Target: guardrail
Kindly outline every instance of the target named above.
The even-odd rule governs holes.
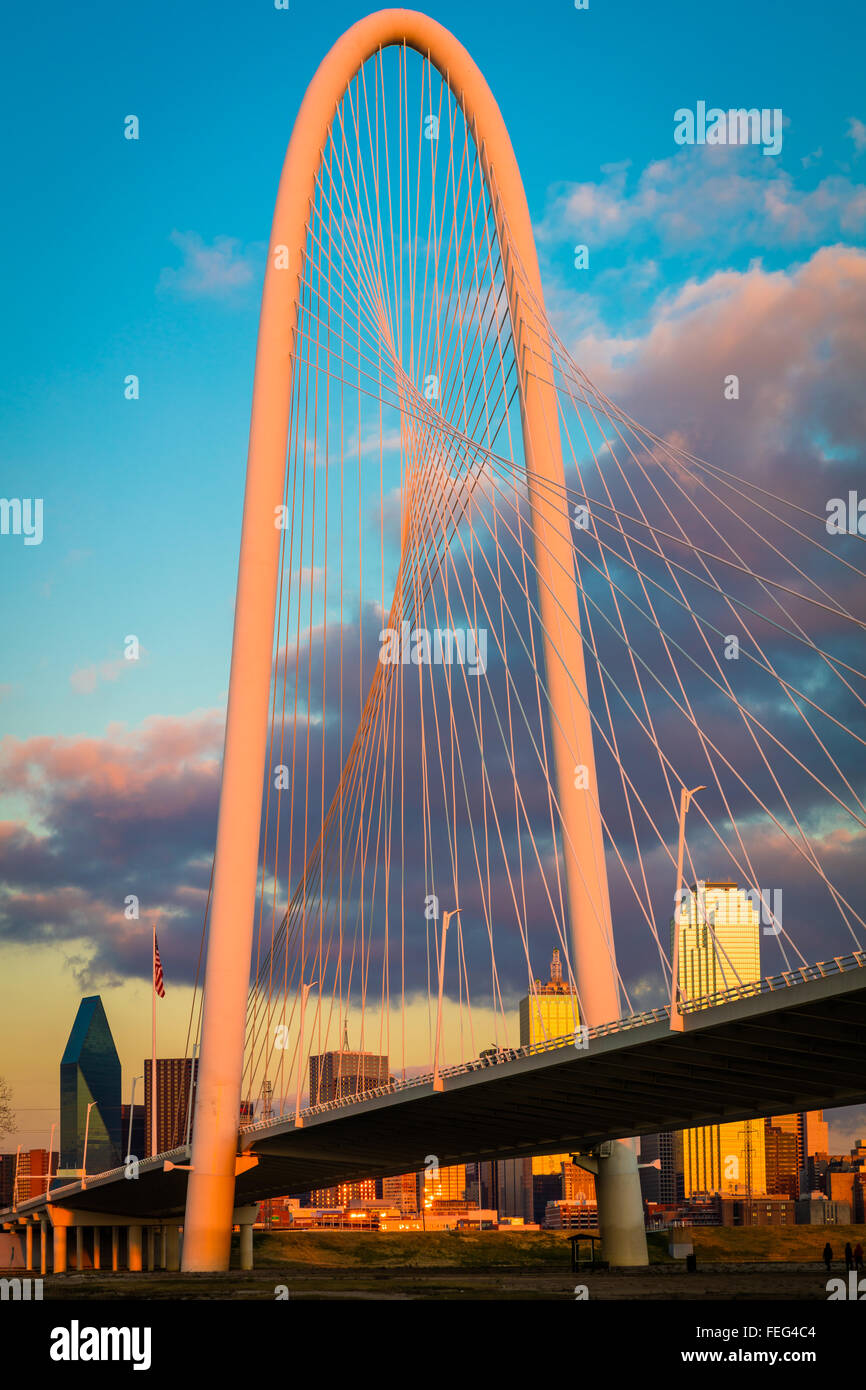
[[[502,1048],[494,1055],[439,1069],[440,1078],[462,1075],[527,1057],[568,1047],[586,1051],[591,1040],[669,1020],[670,1006],[666,1005],[520,1048]],[[680,1012],[689,1013],[759,994],[769,994],[784,988],[866,967],[866,952],[856,951],[848,955],[783,973],[682,1003]],[[400,1081],[394,1081],[354,1095],[342,1097],[305,1108],[300,1113],[301,1120],[430,1084],[434,1081],[434,1072],[428,1072]],[[248,1134],[270,1128],[276,1123],[294,1123],[294,1114],[290,1112],[240,1126],[240,1133]]]

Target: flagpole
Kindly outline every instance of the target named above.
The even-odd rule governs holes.
[[[156,936],[154,923],[152,928],[153,932],[152,967],[152,1061],[151,1084],[151,1144],[150,1149],[151,1157],[155,1157],[157,1150],[156,1078]]]

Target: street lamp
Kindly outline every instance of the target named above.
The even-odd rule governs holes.
[[[301,1062],[304,1033],[304,1025],[306,1002],[309,991],[316,985],[317,981],[313,980],[307,984],[302,984],[301,993],[300,1026],[298,1045],[298,1056],[295,1119],[295,1125],[297,1129],[304,1125],[300,1115],[301,1078]]]
[[[692,789],[681,788],[679,818],[677,874],[674,921],[674,934],[672,958],[672,984],[670,1018],[670,1027],[672,1031],[683,1031],[683,1020],[679,1005],[679,1001],[682,995],[679,979],[680,919],[682,901],[682,879],[684,854],[685,820],[692,798],[699,792],[706,789],[703,785]]]
[[[46,1196],[50,1190],[50,1183],[52,1174],[53,1152],[53,1141],[56,1128],[56,1122],[51,1124],[48,1154],[48,1170],[46,1180]]]
[[[82,1170],[81,1175],[82,1183],[82,1187],[86,1187],[86,1162],[89,1131],[90,1113],[92,1109],[97,1103],[95,1101],[88,1103],[87,1108],[85,1132],[82,1162]]]
[[[138,1079],[143,1079],[143,1074],[138,1076],[134,1076],[132,1080],[132,1086],[130,1106],[130,1113],[128,1134],[127,1159],[132,1155],[132,1137],[134,1110],[134,1100],[136,1083]]]
[[[434,1056],[434,1070],[433,1087],[434,1091],[440,1091],[444,1089],[443,1083],[439,1075],[439,1058],[443,997],[445,950],[447,929],[450,918],[460,913],[461,909],[457,907],[452,910],[443,912],[440,948],[438,992],[437,1023]]]

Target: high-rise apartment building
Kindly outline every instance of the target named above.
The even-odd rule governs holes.
[[[100,996],[90,996],[81,1001],[60,1065],[60,1173],[79,1173],[82,1167],[86,1137],[87,1147],[87,1173],[98,1173],[118,1166],[121,1162],[121,1066]]]
[[[702,999],[731,988],[748,988],[760,979],[760,915],[750,897],[734,883],[699,881],[685,892],[680,908],[679,985],[686,1000]],[[751,1120],[692,1128],[682,1132],[682,1155],[685,1198],[704,1193],[751,1196],[766,1193],[765,1121]]]

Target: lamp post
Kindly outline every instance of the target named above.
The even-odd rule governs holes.
[[[301,1062],[304,1034],[304,1026],[306,1002],[309,991],[314,987],[317,981],[313,980],[307,984],[302,984],[301,993],[300,1026],[298,1044],[298,1058],[295,1115],[295,1127],[300,1128],[303,1124],[300,1114],[301,1076]]]
[[[677,873],[674,919],[674,933],[672,957],[672,984],[670,1018],[670,1027],[672,1031],[683,1031],[683,1021],[679,1006],[682,991],[679,982],[680,918],[682,903],[682,883],[685,829],[685,820],[692,798],[706,787],[700,786],[692,789],[681,788],[679,818]]]
[[[434,1070],[433,1089],[438,1092],[444,1089],[443,1083],[439,1075],[439,1058],[441,1031],[444,977],[445,950],[447,929],[450,918],[460,913],[461,909],[457,907],[452,910],[443,912],[440,948],[438,990],[437,1022],[434,1055]]]
[[[87,1104],[86,1122],[82,1161],[82,1171],[81,1175],[82,1181],[82,1187],[86,1187],[86,1162],[89,1132],[90,1112],[97,1102],[93,1101]]]
[[[52,1174],[53,1150],[53,1141],[56,1128],[56,1122],[51,1124],[48,1154],[48,1170],[46,1180],[46,1197],[50,1190],[50,1182]]]
[[[138,1079],[143,1079],[143,1074],[133,1077],[132,1084],[128,1133],[127,1158],[131,1157],[132,1151],[132,1144],[131,1146],[134,1114],[134,1100],[136,1083]]]

